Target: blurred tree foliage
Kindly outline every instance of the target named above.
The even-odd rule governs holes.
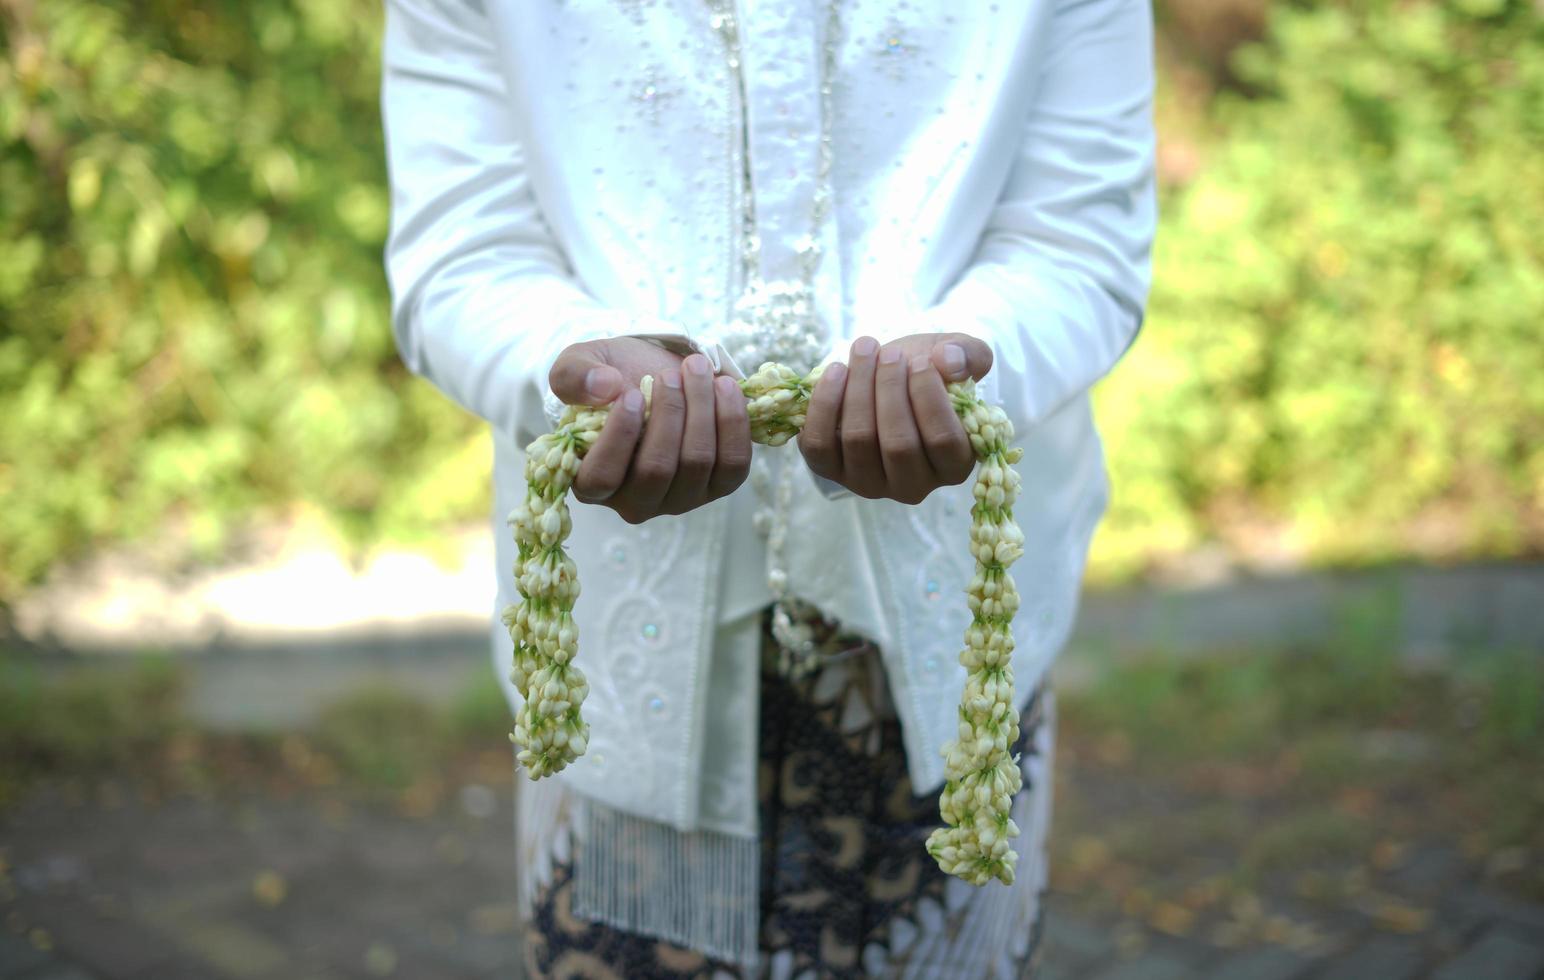
[[[183,527],[209,556],[259,510],[308,507],[333,516],[355,541],[427,539],[446,523],[487,513],[487,446],[478,425],[400,367],[391,344],[380,255],[388,217],[377,100],[378,0],[0,0],[0,604],[62,557],[97,542]],[[1318,558],[1364,558],[1421,549],[1412,527],[1457,552],[1535,551],[1544,537],[1544,401],[1538,335],[1544,309],[1544,114],[1544,30],[1532,0],[1422,0],[1269,4],[1262,0],[1170,0],[1159,7],[1182,69],[1210,80],[1178,129],[1196,142],[1167,192],[1150,324],[1100,400],[1118,491],[1097,560],[1104,572],[1138,571],[1154,556],[1217,539],[1247,547],[1248,528],[1286,528],[1298,549]],[[1267,23],[1265,42],[1234,50]]]
[[[486,510],[486,451],[472,422],[401,368],[391,343],[380,257],[388,216],[378,96],[379,0],[0,0],[0,421],[0,600],[83,544],[159,530],[171,516],[206,555],[257,508],[308,501],[338,519],[356,539],[417,531]]]
[[[1544,17],[1533,0],[1360,0],[1273,5],[1266,40],[1237,49],[1229,63],[1241,89],[1220,92],[1211,103],[1215,139],[1193,151],[1200,161],[1166,192],[1148,324],[1140,341],[1097,398],[1112,459],[1115,501],[1095,556],[1105,572],[1138,570],[1158,555],[1218,540],[1239,553],[1306,555],[1317,560],[1377,560],[1394,556],[1537,553],[1544,538],[1544,161]]]

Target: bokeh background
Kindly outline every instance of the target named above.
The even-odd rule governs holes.
[[[1063,976],[1532,976],[1544,969],[1544,612],[1544,146],[1544,3],[1524,0],[1159,0],[1161,222],[1149,319],[1136,346],[1096,394],[1116,492],[1092,558],[1085,628],[1066,659],[1051,966]],[[517,958],[508,883],[506,719],[477,644],[427,613],[337,641],[354,619],[296,607],[270,575],[233,579],[235,592],[273,596],[242,622],[279,628],[244,646],[180,627],[172,583],[312,541],[346,577],[389,553],[407,570],[450,567],[487,532],[489,445],[484,428],[403,369],[391,344],[381,254],[389,214],[377,102],[380,8],[369,0],[0,0],[0,619],[6,635],[0,709],[0,979],[60,968],[91,976],[506,976]],[[307,706],[285,679],[327,695]],[[311,630],[294,643],[285,614]]]

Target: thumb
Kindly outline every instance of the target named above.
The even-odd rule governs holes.
[[[564,403],[574,405],[600,405],[609,403],[622,393],[625,384],[621,372],[606,362],[592,342],[568,345],[553,363],[548,379],[551,390]]]
[[[931,352],[932,362],[947,382],[956,382],[971,378],[979,381],[989,372],[993,362],[993,354],[989,345],[977,338],[961,333],[941,334]]]

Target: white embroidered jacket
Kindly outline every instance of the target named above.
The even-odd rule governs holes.
[[[707,336],[724,321],[741,285],[742,168],[749,168],[765,279],[797,277],[799,239],[808,234],[820,136],[823,0],[738,0],[745,104],[704,0],[388,0],[382,93],[394,211],[387,254],[396,338],[405,363],[494,428],[500,608],[512,599],[513,544],[502,519],[523,492],[523,447],[553,421],[546,371],[565,345],[598,337],[643,333],[706,351],[722,370],[739,370]],[[843,359],[851,337],[961,330],[989,342],[996,358],[981,394],[1006,408],[1025,450],[1017,515],[1028,544],[1013,573],[1023,597],[1013,667],[1026,696],[1068,635],[1089,540],[1108,497],[1103,460],[1086,393],[1131,344],[1144,315],[1154,223],[1151,16],[1148,0],[842,0],[833,95],[833,216],[824,223],[816,302]],[[576,505],[570,550],[582,573],[580,661],[591,681],[589,754],[559,777],[586,796],[681,829],[730,824],[704,796],[753,798],[753,748],[707,750],[716,712],[754,720],[755,669],[709,670],[716,629],[766,604],[761,540],[746,527],[755,491],[751,486],[690,514],[629,526],[604,507]],[[799,593],[881,644],[917,792],[937,788],[965,671],[955,663],[968,615],[961,593],[968,577],[969,484],[939,490],[918,506],[811,492],[800,497],[789,542],[790,581]],[[494,658],[506,675],[510,640],[495,622]],[[795,445],[765,451],[803,468]]]

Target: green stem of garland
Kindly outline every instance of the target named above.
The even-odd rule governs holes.
[[[1020,831],[1009,815],[1013,795],[1022,787],[1018,760],[1008,752],[1020,725],[1014,697],[1012,621],[1020,600],[1008,567],[1023,554],[1023,536],[1011,513],[1021,481],[1012,467],[1022,459],[1022,449],[1010,448],[1014,431],[1004,412],[977,399],[974,381],[949,384],[952,405],[965,427],[977,460],[969,546],[977,567],[965,591],[972,616],[958,660],[968,671],[959,709],[958,737],[944,746],[946,780],[939,808],[944,825],[931,834],[925,846],[943,870],[980,886],[995,879],[1011,885],[1017,856],[1010,842]],[[590,687],[576,664],[578,629],[572,614],[580,590],[577,569],[562,546],[573,528],[566,498],[583,457],[599,436],[608,408],[570,405],[554,430],[526,447],[527,498],[508,517],[518,547],[514,573],[519,599],[502,613],[515,647],[511,680],[523,698],[510,739],[518,746],[517,759],[534,781],[562,770],[586,751],[590,734],[580,709]],[[747,398],[752,440],[765,445],[781,446],[802,430],[811,393],[823,369],[803,377],[784,365],[769,363],[738,384]],[[652,378],[643,379],[646,418]]]

